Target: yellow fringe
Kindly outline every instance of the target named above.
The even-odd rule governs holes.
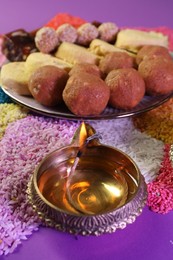
[[[6,104],[0,104],[0,139],[2,138],[9,123],[11,123],[19,119],[26,117],[28,113],[28,109],[22,107],[16,104],[10,103],[12,104],[8,104],[4,103]]]
[[[153,110],[147,112],[133,118],[133,122],[136,128],[138,128],[141,132],[145,132],[146,133],[152,137],[162,141],[167,144],[173,144],[173,98],[171,98],[171,99],[157,108]]]

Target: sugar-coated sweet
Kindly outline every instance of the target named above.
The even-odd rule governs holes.
[[[105,80],[106,84],[110,87],[110,95],[109,104],[113,107],[122,109],[127,110],[134,108],[141,101],[144,96],[145,92],[145,83],[143,79],[140,75],[138,71],[132,68],[121,68],[123,69],[112,70],[107,76]]]
[[[152,95],[166,94],[172,91],[173,91],[173,62],[169,60],[166,58],[161,57],[157,57],[153,59],[146,59],[142,61],[139,65],[138,70],[140,74],[143,78],[145,82],[147,94]]]
[[[172,57],[169,52],[168,48],[167,48],[163,46],[153,45],[146,45],[142,47],[138,52],[136,56],[136,63],[139,65],[141,61],[143,61],[145,59],[152,59],[156,57],[163,57],[165,60],[165,58],[169,60],[172,60]]]
[[[84,63],[78,63],[74,65],[69,73],[70,76],[74,74],[74,73],[78,73],[79,75],[79,73],[84,72],[94,75],[98,77],[102,77],[102,74],[98,66],[94,64]]]
[[[29,80],[29,89],[34,98],[40,103],[46,106],[55,106],[62,102],[62,93],[68,78],[68,73],[64,70],[52,65],[47,65],[39,68],[32,74]]]
[[[126,68],[130,68],[134,67],[135,62],[134,57],[131,56],[124,52],[111,52],[107,54],[100,60],[99,67],[103,74],[106,75],[112,70],[115,69]]]
[[[75,73],[68,79],[67,83],[63,92],[63,99],[70,111],[76,115],[83,116],[92,116],[100,114],[106,107],[109,99],[110,94],[110,90],[108,86],[106,85],[104,81],[97,76],[83,72],[79,73],[80,74]]]

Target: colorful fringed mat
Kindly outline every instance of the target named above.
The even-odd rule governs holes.
[[[29,204],[27,198],[26,192],[28,180],[33,172],[35,167],[42,159],[45,155],[62,146],[69,144],[80,122],[59,119],[36,115],[16,104],[0,89],[0,188],[0,255],[5,255],[14,251],[16,247],[34,231],[38,229],[41,223]],[[107,121],[93,121],[89,122],[102,136],[102,143],[116,147],[120,149],[132,157],[137,164],[145,178],[148,188],[148,199],[147,203],[150,209],[158,213],[165,214],[173,210],[173,145],[173,111],[173,98],[164,104],[153,110],[132,118],[127,118]],[[167,28],[162,28],[163,33],[170,32]]]

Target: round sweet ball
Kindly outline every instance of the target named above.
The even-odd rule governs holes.
[[[168,49],[167,48],[163,46],[150,45],[146,45],[142,47],[138,52],[136,56],[136,61],[137,65],[141,64],[139,63],[146,59],[152,59],[158,57],[163,57],[165,59],[172,60],[172,58],[170,54]]]
[[[68,74],[66,71],[55,66],[50,65],[46,65],[41,67],[34,71],[29,80],[29,82],[28,86],[31,93],[35,100],[36,100],[43,105],[50,107],[55,106],[62,102],[63,101],[62,94],[63,91],[65,86],[68,79]]]
[[[69,73],[69,76],[73,75],[75,73],[79,73],[84,72],[94,75],[98,77],[102,77],[102,74],[98,66],[94,64],[84,63],[76,63],[72,68]]]
[[[99,67],[100,69],[105,76],[112,70],[116,69],[125,68],[130,68],[134,67],[134,61],[135,61],[134,57],[131,56],[124,52],[112,52],[107,54],[100,60]]]
[[[49,53],[56,49],[56,48],[59,44],[59,40],[55,30],[52,28],[48,27],[44,27],[40,29],[39,29],[36,34],[35,38],[35,42],[36,46],[39,50],[40,52],[45,53]]]
[[[158,57],[156,58],[143,60],[139,65],[138,70],[140,74],[143,78],[145,82],[146,88],[146,93],[150,95],[153,95],[166,94],[172,91],[173,91],[173,62],[163,58],[164,57]]]
[[[110,89],[102,79],[92,74],[89,77],[89,73],[82,72],[78,74],[77,73],[73,74],[68,80],[64,90],[63,93],[63,99],[70,111],[76,115],[81,116],[92,116],[99,115],[106,108],[110,95]]]
[[[134,108],[143,98],[145,93],[145,84],[143,79],[138,72],[138,71],[132,68],[121,68],[123,69],[112,70],[107,76],[105,80],[106,84],[110,87],[110,96],[109,103],[112,107],[127,110]]]

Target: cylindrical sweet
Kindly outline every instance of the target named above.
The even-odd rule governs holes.
[[[35,43],[37,47],[40,51],[41,52],[45,53],[49,53],[55,49],[58,46],[59,42],[58,37],[55,30],[52,28],[48,27],[44,27],[37,31],[35,38]]]
[[[69,42],[73,43],[76,42],[77,36],[77,30],[71,25],[66,23],[58,27],[58,30],[57,28],[56,32],[58,36],[58,38],[60,42]]]
[[[111,22],[106,22],[108,23],[103,23],[98,27],[99,37],[102,40],[107,42],[111,42],[115,41],[118,30],[118,28],[116,24]]]
[[[98,29],[95,27],[97,26],[95,26],[90,23],[86,23],[82,25],[78,28],[77,32],[78,34],[77,43],[84,46],[88,46],[91,42],[94,39],[98,37],[99,33],[98,34]]]

